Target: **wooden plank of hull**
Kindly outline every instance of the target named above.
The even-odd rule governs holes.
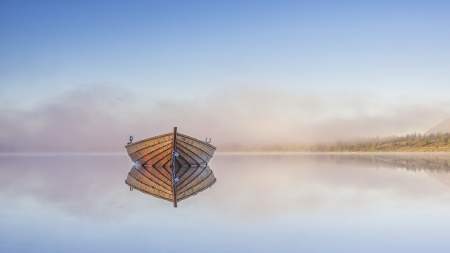
[[[180,166],[187,166],[191,165],[182,157],[184,156],[180,156],[176,158],[177,163],[178,162]]]
[[[130,144],[125,146],[129,155],[138,151],[142,149],[150,147],[156,144],[158,144],[166,142],[171,142],[173,137],[171,133],[170,133],[162,135],[153,137],[139,141]]]
[[[152,167],[151,166],[146,168],[147,167],[138,166],[140,167],[135,167],[135,168],[139,173],[153,181],[159,185],[160,185],[170,190],[171,188],[169,179],[159,172],[159,171]]]
[[[148,165],[144,165],[143,167],[150,173],[157,177],[157,178],[165,183],[171,188],[172,181],[171,176],[164,167],[159,167]]]
[[[180,182],[179,180],[178,184],[180,187],[184,186],[185,183],[186,185],[186,181],[190,178],[197,172],[199,168],[203,168],[199,166],[190,166],[186,171],[180,178]]]
[[[163,162],[161,166],[168,160],[166,159],[171,159],[171,154],[172,150],[170,145],[167,149],[162,150],[158,150],[159,153],[155,154],[151,155],[153,156],[146,157],[146,159],[143,159],[136,161],[143,165],[152,165],[161,164],[161,160]]]
[[[144,184],[152,187],[156,189],[167,193],[170,194],[172,193],[171,189],[166,185],[168,184],[158,179],[153,176],[148,176],[149,173],[145,173],[145,174],[133,167],[129,173],[129,175]],[[141,170],[145,171],[145,168]]]
[[[141,182],[132,177],[129,174],[125,182],[128,185],[140,191],[158,198],[160,198],[171,202],[173,197],[173,195],[156,189],[144,184]]]
[[[172,175],[172,155],[171,155],[170,159],[164,163],[165,164],[161,166],[164,167],[168,172],[169,173]],[[175,170],[177,166],[177,164],[176,159],[175,161]]]
[[[197,162],[202,163],[208,163],[212,156],[207,153],[204,151],[194,146],[189,145],[189,144],[179,142],[178,145],[179,148],[184,148],[182,149],[187,150],[190,152],[190,156],[197,160]]]
[[[177,150],[181,155],[184,159],[185,156],[187,156],[191,159],[194,160],[194,164],[201,165],[201,164],[205,164],[208,163],[199,156],[190,150],[180,145],[177,148]]]
[[[178,184],[182,183],[185,179],[186,178],[191,174],[193,173],[188,173],[190,168],[193,166],[187,165],[183,165],[183,166],[179,168],[177,174],[176,174],[179,179],[179,180]]]
[[[196,195],[201,192],[212,186],[217,180],[214,178],[211,182],[209,181],[205,182],[205,185],[199,185],[197,190],[195,190],[193,189],[191,193],[187,192],[183,193],[183,196],[178,198],[178,202],[179,202],[188,198],[192,196]]]
[[[167,151],[168,149],[169,151],[171,147],[170,145],[166,145],[149,153],[144,156],[140,157],[139,159],[135,160],[132,159],[132,161],[138,164],[153,164],[160,160],[161,158],[161,154]]]
[[[143,167],[139,167],[133,166],[129,173],[130,174],[136,179],[141,182],[151,186],[162,191],[165,191],[169,193],[172,193],[172,188],[169,181],[163,176],[160,173],[157,169],[153,168],[149,171]],[[153,185],[157,185],[159,187],[157,187]],[[158,175],[153,175],[156,174]]]
[[[183,149],[185,152],[187,154],[194,159],[200,164],[204,163],[208,163],[211,159],[212,157],[207,153],[193,146],[189,146],[181,144],[177,146],[180,148],[178,149]]]
[[[139,160],[143,158],[144,157],[148,157],[152,155],[153,154],[159,153],[158,150],[160,151],[168,148],[171,147],[171,142],[162,142],[143,149],[137,151],[129,155],[132,161],[134,162]]]
[[[197,158],[197,160],[190,156],[189,151],[187,151],[184,149],[180,147],[177,150],[178,154],[179,152],[179,157],[175,159],[183,159],[187,164],[192,165],[197,165],[197,166],[201,164],[198,160]]]
[[[195,185],[199,184],[201,182],[206,178],[212,173],[212,171],[209,167],[205,167],[203,168],[199,168],[196,173],[193,174],[193,176],[187,179],[186,182],[182,187],[180,184],[179,191],[182,192],[190,188]]]
[[[213,146],[205,142],[186,135],[182,134],[179,133],[177,136],[177,142],[183,142],[196,147],[201,150],[202,150],[207,153],[212,157],[216,148]]]
[[[181,180],[180,181],[178,186],[179,188],[183,188],[186,184],[188,184],[203,172],[207,166],[205,165],[201,166],[193,166],[187,171],[190,173],[186,173],[184,178]]]
[[[170,165],[172,158],[172,148],[161,153],[161,155],[158,155],[157,158],[161,158],[159,160],[155,159],[153,159],[145,163],[147,165],[151,165],[159,167],[164,167],[168,162]]]
[[[181,165],[175,158],[175,175],[178,175],[179,172],[182,167],[182,163]]]
[[[215,178],[213,173],[212,173],[200,183],[185,191],[178,193],[177,197],[178,201],[180,201],[188,198],[195,195],[211,186],[216,182],[216,178]]]

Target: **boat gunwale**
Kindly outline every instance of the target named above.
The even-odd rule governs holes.
[[[130,144],[126,144],[125,147],[126,148],[127,148],[136,144],[137,144],[150,140],[156,139],[158,138],[167,136],[173,134],[171,133],[166,133],[168,134],[164,134],[148,138],[134,142]],[[216,147],[206,142],[195,138],[184,134],[179,133],[176,135],[179,135],[186,138],[191,139],[191,140],[199,142],[215,150],[216,150]]]
[[[216,150],[216,147],[206,142],[195,138],[184,134],[179,133],[176,135],[180,135],[180,136],[188,138],[206,145],[207,146],[215,150]]]
[[[148,138],[134,142],[125,145],[125,148],[129,148],[127,147],[132,146],[136,144],[137,144],[150,140],[155,139],[169,135],[173,134],[171,133],[166,133],[168,134],[164,134]]]
[[[140,151],[153,147],[157,145],[162,145],[160,144],[168,142],[167,140],[166,142],[162,142],[158,143],[148,146],[145,147],[137,150],[133,152],[128,154],[131,158],[131,155],[133,155],[138,152],[142,152]],[[158,150],[159,149],[155,149],[147,154],[146,155],[150,154],[150,153],[154,152],[154,150]],[[170,145],[170,143],[162,146],[161,147],[161,148],[166,146]],[[171,140],[170,141],[171,143]],[[131,144],[130,145],[131,147]],[[127,151],[128,153],[128,150]]]

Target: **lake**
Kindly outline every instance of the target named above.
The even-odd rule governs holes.
[[[243,252],[449,252],[450,244],[447,233],[450,223],[450,156],[445,154],[319,154],[310,153],[264,154],[249,154],[217,153],[209,164],[218,180],[211,188],[180,202],[175,209],[172,203],[130,189],[124,182],[133,164],[125,153],[121,154],[0,155],[0,252]]]

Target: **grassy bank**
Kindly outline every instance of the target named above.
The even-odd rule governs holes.
[[[393,136],[382,138],[367,139],[363,141],[324,143],[326,142],[312,145],[279,145],[260,147],[233,147],[226,151],[281,152],[450,152],[450,133],[423,135],[414,133],[403,136]]]
[[[414,134],[403,136],[394,136],[381,139],[377,138],[363,142],[344,143],[324,144],[320,144],[308,147],[310,151],[333,152],[450,152],[450,136],[449,132],[444,134],[432,134],[428,135]]]

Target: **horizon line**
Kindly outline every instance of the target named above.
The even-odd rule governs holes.
[[[307,154],[366,154],[429,154],[427,155],[445,154],[450,155],[450,152],[429,152],[425,151],[405,152],[399,151],[395,152],[385,152],[381,151],[373,152],[323,152],[317,151],[313,152],[309,151],[285,151],[287,152],[279,151],[237,151],[229,152],[226,151],[222,152],[215,152],[215,154],[220,156],[225,155],[284,155]],[[0,152],[0,156],[120,156],[124,155],[128,156],[128,153],[118,152]]]

